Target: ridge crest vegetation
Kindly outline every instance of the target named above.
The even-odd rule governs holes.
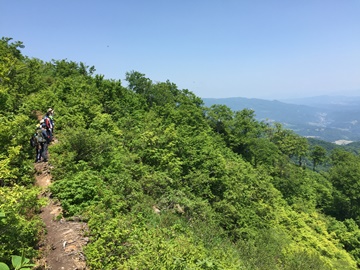
[[[39,190],[33,186],[32,149],[27,142],[37,123],[34,113],[50,106],[56,110],[56,128],[58,143],[50,147],[53,183],[50,188],[53,195],[61,201],[65,217],[79,216],[88,222],[91,242],[84,248],[89,269],[357,269],[360,262],[360,160],[358,155],[340,148],[330,151],[319,145],[314,145],[279,124],[269,125],[256,120],[254,111],[246,109],[235,112],[223,105],[204,106],[202,100],[187,89],[180,90],[174,83],[168,81],[155,83],[140,72],[132,71],[126,73],[127,88],[118,80],[109,80],[95,73],[95,68],[68,60],[54,60],[47,62],[25,56],[21,54],[22,43],[3,37],[0,43],[0,206],[0,238],[0,261],[11,264],[11,255],[22,255],[33,260],[38,256],[37,245],[42,227],[38,214],[42,203],[36,198]]]

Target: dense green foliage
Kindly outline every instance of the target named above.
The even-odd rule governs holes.
[[[26,58],[21,55],[19,48],[23,47],[21,42],[10,43],[10,39],[2,38],[0,42],[0,159],[0,212],[4,214],[0,219],[0,261],[11,265],[11,255],[18,255],[23,254],[27,257],[33,257],[37,254],[36,249],[39,233],[42,227],[40,220],[37,214],[40,208],[40,204],[37,197],[39,190],[33,187],[33,167],[29,159],[30,147],[28,141],[29,136],[33,131],[35,123],[31,116],[31,112],[21,109],[32,93],[40,89],[39,82],[40,74],[37,68],[41,66],[39,61]]]
[[[180,90],[170,81],[154,83],[143,74],[133,71],[126,74],[127,86],[122,86],[120,81],[108,80],[83,64],[61,60],[46,63],[22,56],[18,49],[20,44],[3,39],[1,46],[0,90],[2,126],[0,164],[1,194],[1,210],[9,214],[9,219],[1,219],[0,224],[10,232],[0,235],[1,247],[6,254],[16,253],[22,246],[29,250],[26,257],[33,256],[37,232],[37,221],[29,211],[21,212],[23,208],[36,210],[38,206],[31,183],[30,150],[27,141],[36,122],[32,115],[32,111],[44,111],[48,106],[55,109],[55,127],[58,143],[50,147],[53,179],[52,192],[61,201],[66,217],[79,216],[88,222],[90,229],[90,241],[85,250],[90,269],[356,269],[360,259],[360,201],[358,191],[360,184],[359,157],[349,152],[334,152],[329,158],[331,165],[328,171],[321,171],[318,166],[328,155],[321,146],[310,148],[307,140],[277,124],[269,125],[255,120],[255,112],[248,110],[234,112],[225,106],[215,105],[209,108],[204,107],[201,99],[188,90]],[[10,219],[19,224],[16,231],[10,231]],[[305,160],[314,160],[314,169],[306,167]],[[15,233],[22,243],[13,242]]]

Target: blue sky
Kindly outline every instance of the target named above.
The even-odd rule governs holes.
[[[0,35],[24,42],[23,54],[47,61],[65,59],[96,67],[96,74],[103,74],[106,78],[124,81],[126,72],[134,70],[143,73],[154,82],[170,80],[181,89],[188,89],[200,97],[240,97],[274,99],[280,99],[321,95],[360,95],[360,0],[249,0],[245,1],[237,0],[132,0],[106,0],[100,1],[86,0],[0,0],[1,9],[0,24]]]

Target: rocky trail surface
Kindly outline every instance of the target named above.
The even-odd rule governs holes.
[[[45,225],[45,231],[42,239],[39,244],[41,256],[37,263],[36,269],[47,270],[80,270],[87,269],[86,264],[85,257],[83,253],[83,247],[88,243],[88,237],[86,237],[88,230],[86,223],[79,221],[73,221],[65,220],[62,216],[62,209],[60,204],[52,197],[48,188],[51,183],[51,167],[47,162],[35,163],[36,179],[36,185],[43,189],[39,196],[42,198],[46,198],[48,202],[46,206],[43,207],[40,215]]]

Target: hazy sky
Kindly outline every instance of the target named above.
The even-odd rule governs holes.
[[[154,82],[170,80],[181,89],[188,89],[201,97],[241,97],[273,99],[299,97],[327,94],[333,95],[337,94],[360,95],[360,0],[205,0],[56,0],[0,0],[1,13],[0,18],[0,35],[24,42],[23,54],[47,61],[64,59],[96,66],[96,74],[102,74],[109,79],[124,80],[126,72],[134,70],[143,73]]]

